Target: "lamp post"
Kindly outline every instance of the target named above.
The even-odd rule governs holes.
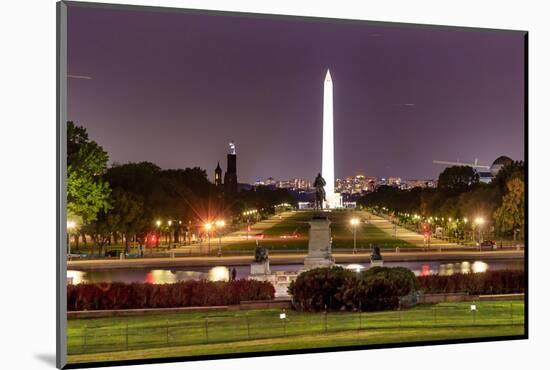
[[[160,240],[160,227],[162,223],[161,220],[157,220],[155,224],[156,224],[157,230],[156,244],[156,248],[160,247],[159,246]],[[152,250],[151,248],[151,252],[152,254]]]
[[[219,241],[218,244],[218,256],[220,257],[222,253],[221,250],[221,244],[222,230],[225,225],[225,221],[223,220],[219,220],[217,221],[216,222],[216,226],[218,230]]]
[[[76,226],[76,222],[71,220],[67,220],[67,255],[70,259],[71,250],[70,241],[70,233]]]
[[[359,219],[354,217],[350,221],[351,227],[352,225],[353,233],[354,243],[353,250],[353,254],[356,254],[357,250],[356,245],[356,231],[357,227],[359,224]]]
[[[172,241],[172,220],[168,220],[167,224],[168,226],[167,228],[168,232],[167,239],[168,245],[168,249],[171,249]]]
[[[479,239],[478,237],[479,243],[479,251],[481,251],[481,226],[484,222],[484,219],[481,217],[476,217],[474,221],[474,238],[475,236],[475,227],[476,225],[478,229]]]
[[[212,224],[209,222],[207,222],[204,226],[204,228],[207,234],[208,242],[208,255],[210,252],[210,231],[212,227]]]

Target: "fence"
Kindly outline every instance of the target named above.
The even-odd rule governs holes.
[[[80,327],[72,327],[70,322],[68,333],[68,354],[77,354],[122,351],[138,349],[218,343],[301,335],[313,335],[340,331],[384,329],[491,326],[524,324],[524,302],[481,302],[476,305],[476,310],[472,310],[472,303],[450,304],[417,307],[413,309],[381,312],[332,312],[310,313],[285,311],[286,318],[281,318],[281,310],[260,310],[219,313],[202,313],[198,315],[175,314],[162,316],[163,322],[142,317],[133,320],[121,321],[115,326],[99,326],[89,325],[89,320],[80,320],[87,325]],[[147,324],[153,320],[155,325]]]

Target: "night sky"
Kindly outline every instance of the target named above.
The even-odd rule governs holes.
[[[345,23],[322,20],[314,21],[186,14],[155,11],[115,10],[68,7],[68,118],[88,129],[89,135],[109,152],[111,162],[150,161],[164,168],[181,168],[199,166],[207,170],[211,179],[218,159],[225,172],[225,158],[229,141],[234,140],[237,148],[239,182],[252,182],[258,178],[286,179],[296,177],[313,179],[321,167],[322,107],[323,81],[329,67],[334,85],[335,175],[340,177],[361,173],[378,177],[399,176],[405,179],[436,178],[443,168],[432,163],[433,159],[470,161],[479,158],[480,163],[490,165],[500,154],[523,160],[524,142],[524,75],[523,33]]]

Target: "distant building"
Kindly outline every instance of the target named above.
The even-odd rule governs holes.
[[[490,168],[490,172],[494,178],[498,173],[504,166],[509,165],[513,163],[512,159],[506,156],[500,156],[493,162]]]
[[[268,186],[275,186],[276,184],[276,182],[273,177],[270,177],[265,180],[265,185]]]
[[[308,191],[312,189],[312,181],[301,178],[293,178],[293,179],[278,181],[276,183],[276,187],[279,188],[289,189],[295,191],[299,192]],[[270,180],[274,181],[271,177]]]
[[[237,158],[235,145],[232,141],[229,144],[229,152],[227,155],[227,167],[226,172],[224,178],[224,189],[227,194],[233,194],[237,193],[238,189],[237,174]]]
[[[391,186],[396,187],[400,187],[402,182],[401,178],[399,177],[389,177],[387,181],[388,181],[388,185]]]
[[[222,170],[218,160],[217,167],[215,168],[214,181],[216,187],[221,187],[222,185]]]
[[[358,174],[354,176],[349,176],[343,179],[336,179],[336,191],[343,194],[360,194],[368,192],[374,191],[376,186],[375,186],[377,179],[373,177],[366,176],[361,174]]]
[[[486,183],[486,184],[490,183],[493,179],[494,177],[492,174],[492,172],[482,172],[478,171],[479,178],[479,182]]]
[[[415,179],[411,180],[403,180],[400,188],[404,190],[416,188],[433,188],[437,187],[437,180],[424,179],[418,180]]]

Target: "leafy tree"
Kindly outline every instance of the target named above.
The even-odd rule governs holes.
[[[486,218],[492,216],[494,212],[498,207],[501,200],[500,194],[494,186],[483,184],[479,184],[477,187],[468,192],[462,193],[458,198],[458,203],[459,217],[466,217],[471,220],[478,216],[482,216]]]
[[[104,181],[103,176],[107,167],[108,157],[107,153],[95,142],[89,139],[86,130],[82,127],[76,126],[70,120],[67,124],[67,206],[68,218],[77,221],[80,225],[85,225],[95,220],[100,211],[107,211],[110,207],[109,200],[110,188],[108,183]]]
[[[497,226],[500,231],[505,233],[514,232],[514,230],[519,229],[523,232],[525,217],[525,207],[524,184],[522,180],[516,177],[509,180],[506,185],[507,191],[502,200],[502,205],[495,211],[494,216]]]
[[[447,189],[463,191],[476,184],[479,182],[479,175],[472,167],[468,166],[453,166],[445,169],[440,175],[438,179],[438,189]]]

